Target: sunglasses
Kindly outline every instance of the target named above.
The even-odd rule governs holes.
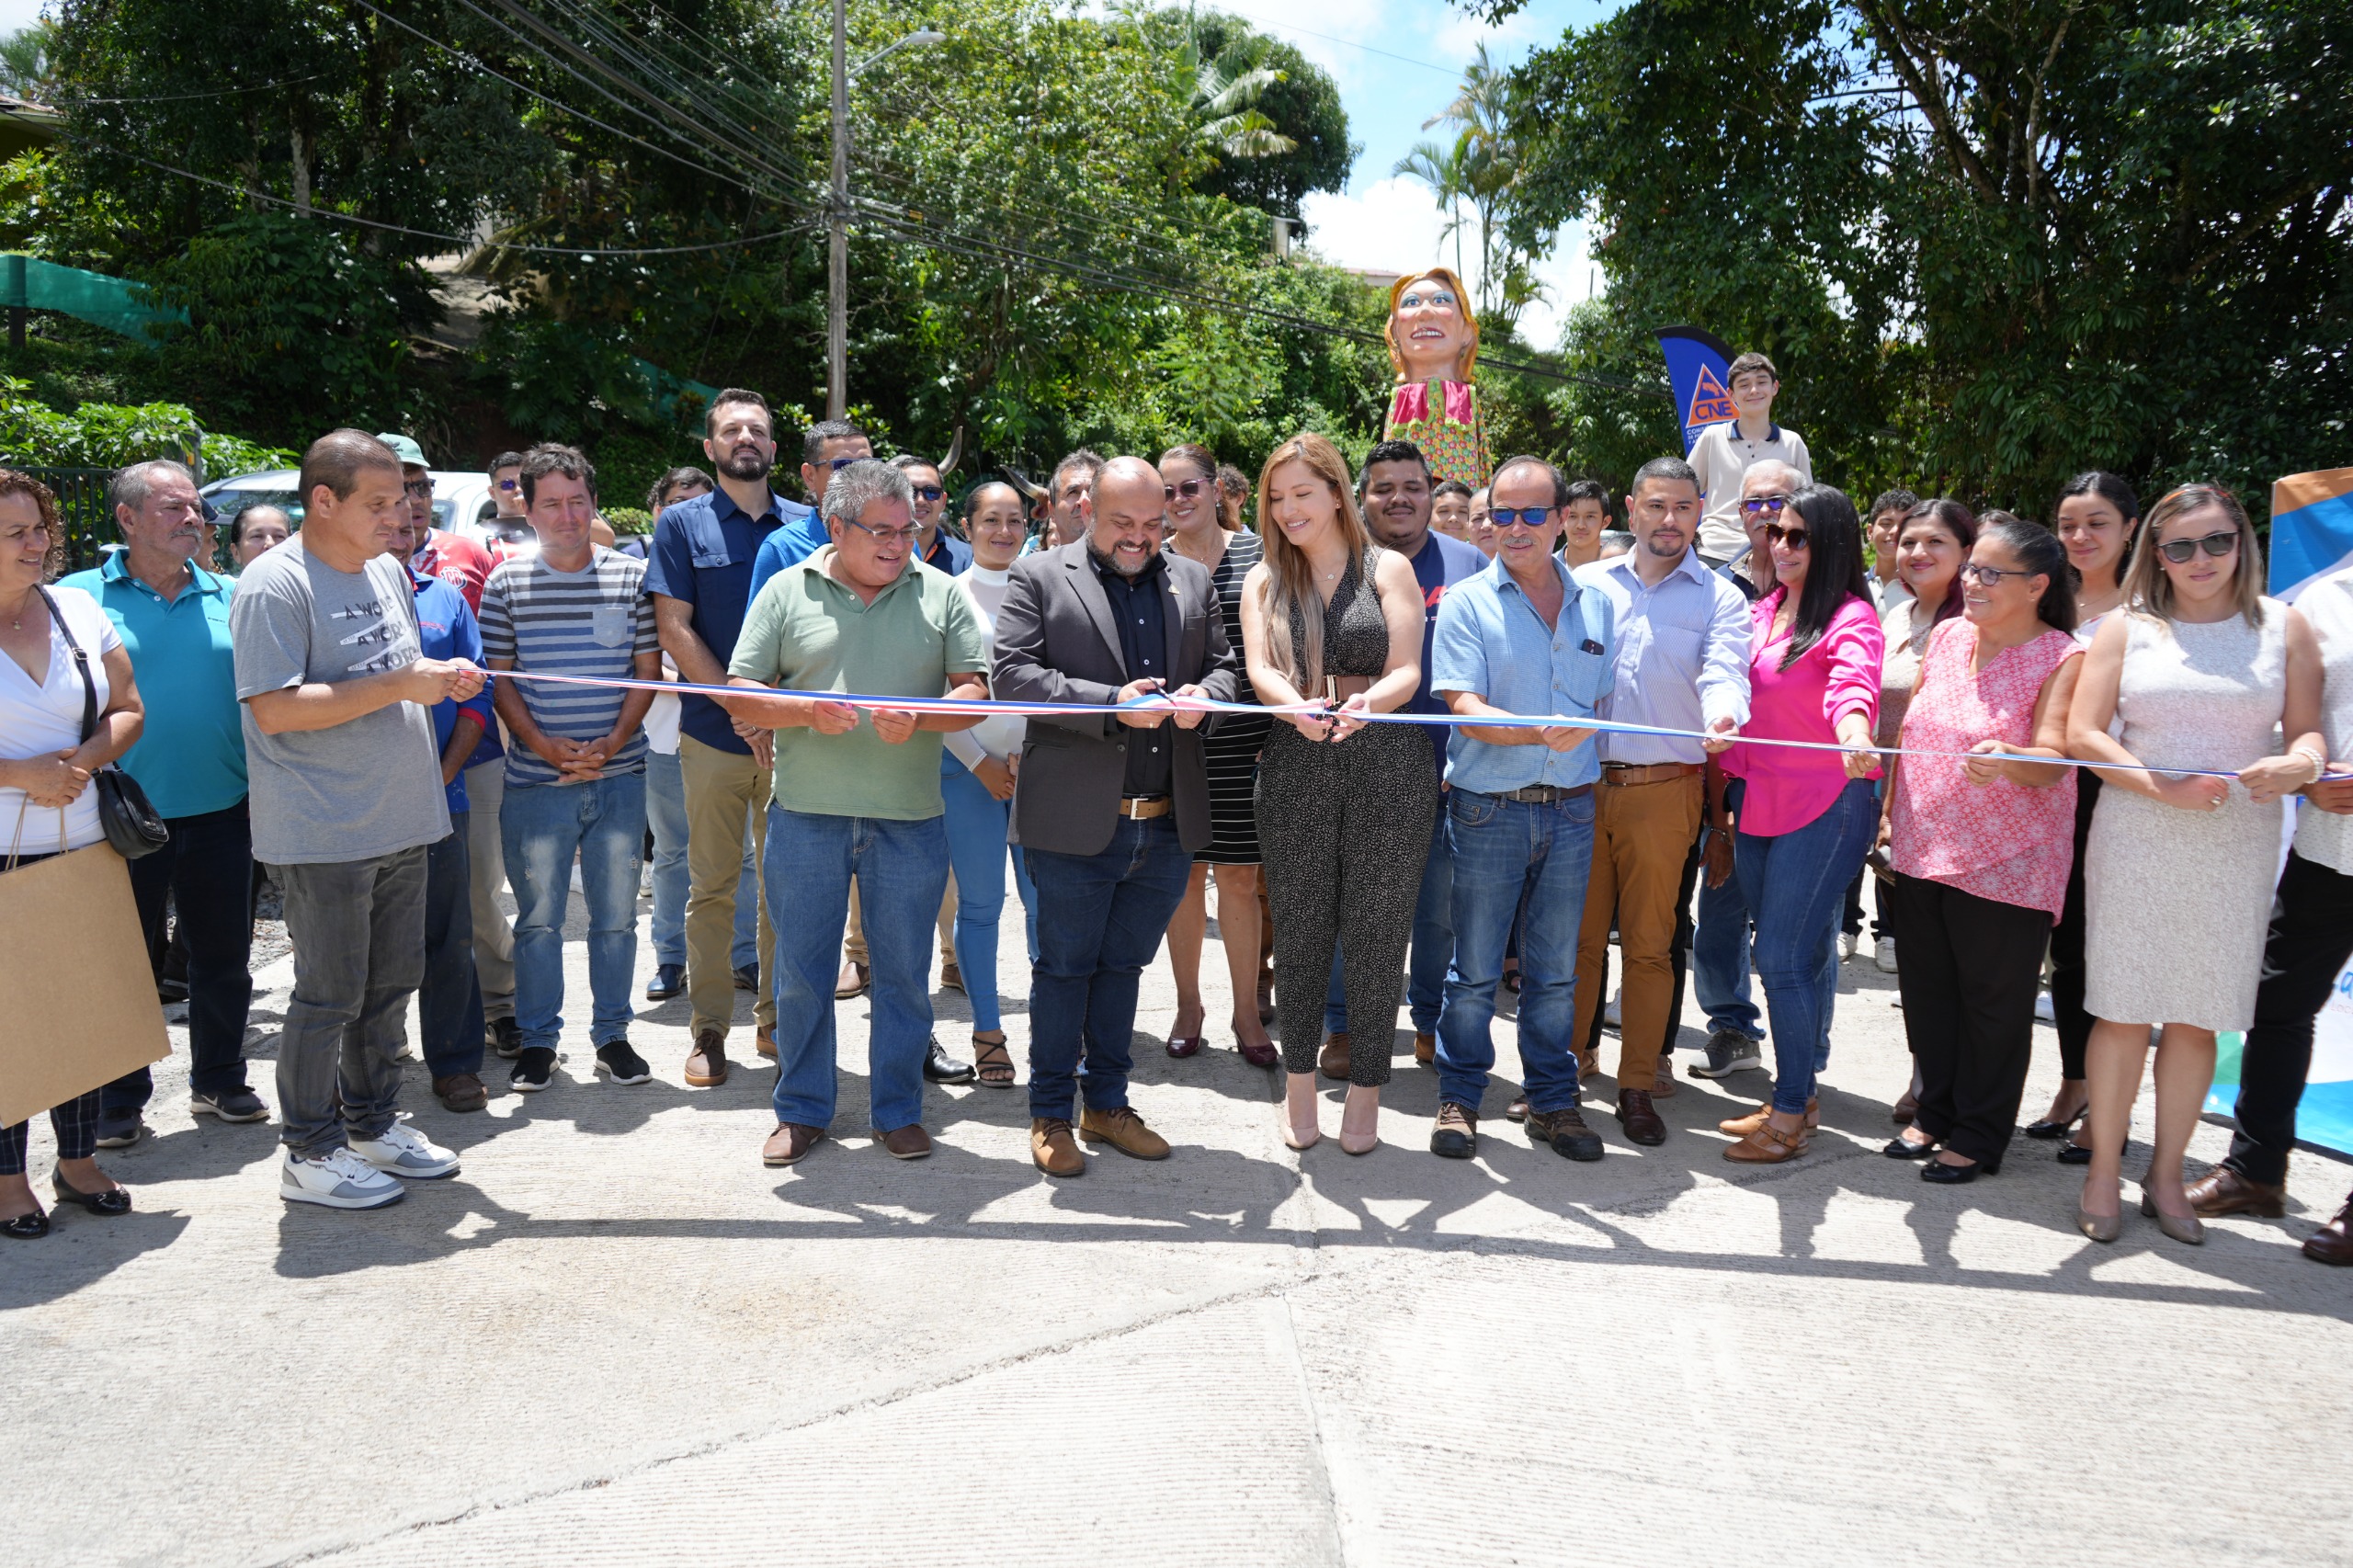
[[[912,494],[918,500],[926,502],[938,502],[944,498],[946,493],[942,487],[936,485],[912,487]]]
[[[1802,551],[1808,548],[1808,534],[1804,528],[1785,527],[1778,524],[1766,525],[1762,531],[1768,544],[1783,545],[1791,550]]]
[[[1499,530],[1521,525],[1532,529],[1544,527],[1553,508],[1538,506],[1518,508],[1491,507],[1489,517],[1493,526]]]
[[[426,478],[405,482],[404,487],[405,493],[411,495],[424,497],[433,495],[435,488],[435,482],[429,478]]]
[[[1180,498],[1190,500],[1199,496],[1210,482],[1196,478],[1164,485],[1165,499],[1171,501]]]
[[[855,456],[835,458],[816,465],[835,472],[853,463],[871,460],[866,457]]]
[[[1787,495],[1770,496],[1745,499],[1739,505],[1739,509],[1744,515],[1751,517],[1776,516],[1784,510],[1790,499]]]
[[[1996,587],[2003,581],[2012,578],[2025,579],[2038,574],[2022,569],[2002,569],[1969,562],[1960,566],[1959,574],[1964,581],[1976,583],[1986,587]]]
[[[495,488],[504,492],[513,492],[520,489],[519,481],[515,479],[503,479],[496,482]]]
[[[2214,532],[2197,540],[2183,540],[2169,541],[2159,546],[2160,554],[2168,562],[2178,564],[2188,562],[2201,549],[2208,557],[2220,558],[2229,555],[2238,546],[2239,537],[2236,529]]]

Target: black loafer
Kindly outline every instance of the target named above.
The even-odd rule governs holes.
[[[2061,1147],[2055,1157],[2057,1163],[2069,1165],[2085,1165],[2091,1162],[2093,1152],[2089,1147],[2070,1142]]]
[[[1992,1173],[1978,1161],[1959,1166],[1939,1161],[1930,1161],[1921,1166],[1920,1176],[1926,1182],[1939,1185],[1963,1185],[1973,1181],[1982,1174]]]
[[[51,1221],[47,1214],[39,1211],[15,1217],[0,1224],[0,1236],[18,1240],[32,1240],[45,1238],[51,1233]]]
[[[103,1217],[119,1217],[131,1212],[132,1201],[129,1190],[119,1187],[96,1193],[84,1193],[70,1186],[63,1177],[61,1170],[52,1170],[52,1188],[57,1200],[63,1204],[70,1204]]]
[[[937,1084],[965,1084],[976,1081],[978,1075],[976,1067],[972,1064],[957,1061],[947,1053],[935,1036],[929,1041],[923,1071],[926,1081]]]
[[[1886,1143],[1881,1152],[1886,1157],[1901,1160],[1927,1160],[1936,1153],[1938,1145],[1934,1142],[1914,1143],[1899,1136]]]
[[[647,983],[644,994],[649,1001],[664,1001],[682,994],[686,987],[685,967],[681,964],[663,963],[657,966],[656,975]]]

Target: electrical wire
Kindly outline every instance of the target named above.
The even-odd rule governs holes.
[[[230,87],[199,92],[132,97],[74,97],[41,106],[56,108],[88,106],[148,104],[208,98],[268,90],[317,79],[328,73],[319,72],[275,82],[248,86]]]

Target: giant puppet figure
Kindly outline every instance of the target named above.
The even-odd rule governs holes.
[[[1397,377],[1384,438],[1410,441],[1421,449],[1436,481],[1456,480],[1476,490],[1487,485],[1491,461],[1478,409],[1473,374],[1479,332],[1464,289],[1451,269],[1438,267],[1399,280],[1392,289],[1390,316],[1383,331]]]

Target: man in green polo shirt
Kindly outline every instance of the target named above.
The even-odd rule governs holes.
[[[177,461],[157,460],[126,466],[113,479],[108,496],[124,547],[98,566],[63,580],[97,598],[121,635],[148,711],[142,737],[121,759],[122,769],[138,780],[169,829],[169,841],[158,851],[130,862],[130,874],[152,964],[162,959],[167,893],[188,949],[191,1110],[239,1123],[265,1120],[268,1109],[248,1086],[243,1051],[252,993],[249,969],[253,865],[247,810],[247,775],[229,624],[233,583],[197,565],[202,548],[202,508],[193,474]],[[108,1085],[103,1092],[97,1142],[104,1148],[128,1147],[144,1132],[142,1111],[153,1093],[151,1073],[143,1066]]]
[[[922,1074],[933,1022],[928,989],[931,925],[945,889],[949,858],[938,778],[944,733],[970,728],[983,717],[862,708],[810,696],[753,695],[769,689],[918,699],[984,699],[989,642],[971,602],[948,575],[919,562],[911,486],[904,472],[870,458],[834,473],[820,507],[831,544],[769,578],[753,601],[731,656],[730,683],[746,695],[722,700],[733,715],[777,732],[763,878],[777,944],[777,1128],[762,1150],[766,1165],[792,1165],[826,1135],[835,1102],[835,963],[856,881],[871,964],[870,1123],[886,1152],[904,1160],[929,1154],[932,1142],[921,1125]]]

